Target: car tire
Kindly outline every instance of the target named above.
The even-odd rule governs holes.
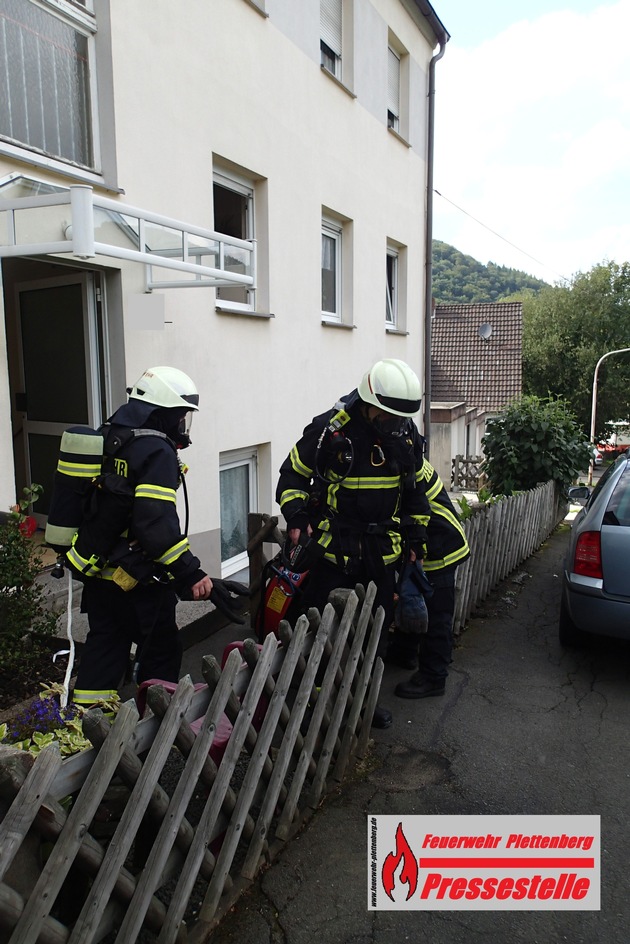
[[[586,640],[586,634],[576,626],[570,617],[566,600],[566,594],[563,590],[560,607],[559,623],[558,627],[560,644],[565,647],[574,647],[582,645]]]

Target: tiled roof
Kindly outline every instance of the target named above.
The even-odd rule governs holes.
[[[498,410],[522,393],[522,302],[506,302],[501,303],[439,305],[435,307],[432,322],[431,355],[431,401],[465,401],[468,406],[474,406],[486,411]],[[480,335],[481,326],[490,326],[491,332],[486,341]]]

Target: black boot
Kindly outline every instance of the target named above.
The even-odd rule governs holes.
[[[377,705],[375,708],[372,720],[372,727],[383,729],[390,727],[393,721],[393,717],[390,711]]]
[[[399,683],[395,688],[394,693],[399,697],[410,699],[416,699],[435,696],[442,696],[445,692],[445,679],[430,680],[416,672],[407,682]]]

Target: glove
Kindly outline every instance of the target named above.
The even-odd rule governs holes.
[[[213,586],[210,595],[210,600],[214,605],[218,609],[231,620],[230,621],[241,625],[245,623],[245,619],[240,614],[245,605],[245,600],[240,599],[236,599],[231,595],[234,594],[238,597],[249,597],[249,587],[236,581],[211,578]]]

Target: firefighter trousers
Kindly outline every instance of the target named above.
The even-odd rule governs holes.
[[[131,643],[137,646],[135,660],[138,667],[137,683],[153,678],[178,682],[182,653],[182,647],[176,621],[176,594],[170,587],[157,584],[147,586],[139,585],[129,591],[124,591],[111,581],[94,579],[84,584],[81,609],[88,617],[89,630],[81,656],[73,700],[78,704],[89,705],[112,696],[121,685],[129,665]]]

